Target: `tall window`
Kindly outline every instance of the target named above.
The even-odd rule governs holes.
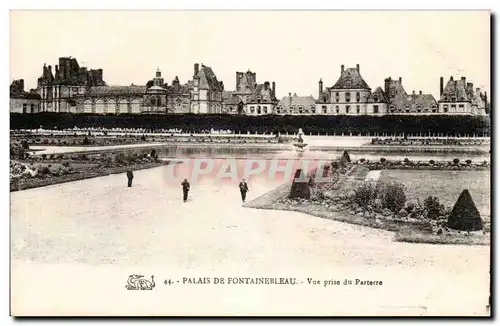
[[[360,94],[358,91],[356,94],[356,101],[359,102],[360,102]]]
[[[339,107],[337,104],[336,109],[336,113],[339,114]]]
[[[373,111],[375,114],[379,113],[379,106],[378,105],[374,105],[373,107]]]
[[[350,102],[350,93],[348,92],[345,93],[345,98],[346,102]]]
[[[315,106],[311,106],[311,113],[314,114],[315,114]]]
[[[30,113],[35,113],[35,104],[31,104],[31,109]]]
[[[22,107],[23,113],[27,113],[27,104],[25,103],[23,103]]]
[[[257,114],[261,114],[261,106],[257,106]]]
[[[348,104],[346,107],[346,113],[348,114],[350,111],[350,107]]]
[[[356,107],[356,111],[359,115],[360,111],[360,107],[358,104]]]
[[[327,112],[327,106],[322,106],[322,110],[323,114],[326,114]]]
[[[299,114],[303,114],[303,108],[301,105],[299,108]]]

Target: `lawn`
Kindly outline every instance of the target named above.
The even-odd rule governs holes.
[[[401,182],[405,185],[407,198],[414,200],[418,199],[422,202],[427,196],[435,196],[439,198],[441,203],[448,206],[453,206],[464,188],[468,189],[481,215],[490,215],[490,171],[453,171],[419,170],[383,170],[380,180],[387,181],[397,181]]]

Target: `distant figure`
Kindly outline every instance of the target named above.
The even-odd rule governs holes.
[[[188,197],[188,193],[190,189],[190,183],[186,180],[188,179],[183,179],[185,180],[181,183],[183,190],[183,202],[186,202]]]
[[[128,183],[128,187],[131,187],[132,186],[133,176],[134,178],[132,170],[127,170],[126,174],[127,174]]]
[[[246,182],[245,183],[245,179],[242,179],[242,180],[239,185],[242,200],[244,203],[246,199],[246,195],[249,190],[249,189]]]

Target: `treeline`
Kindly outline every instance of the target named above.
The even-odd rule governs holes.
[[[266,133],[296,133],[300,127],[305,133],[337,135],[343,134],[348,135],[400,134],[405,133],[417,134],[464,135],[489,135],[491,123],[489,117],[466,116],[414,116],[394,115],[378,117],[370,116],[279,116],[275,115],[255,116],[215,114],[205,115],[188,114],[180,115],[96,115],[86,114],[52,113],[45,112],[36,114],[10,114],[10,129],[36,129],[41,127],[45,129],[90,128],[142,128],[147,130],[170,129],[181,129],[186,132],[198,133],[212,129],[217,130],[230,130],[243,133],[251,132]]]

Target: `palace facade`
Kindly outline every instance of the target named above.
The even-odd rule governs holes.
[[[385,78],[383,87],[377,87],[373,90],[362,77],[359,64],[354,67],[346,68],[340,65],[340,76],[332,86],[324,88],[322,78],[318,83],[318,97],[293,95],[277,100],[275,82],[257,83],[256,73],[249,70],[245,72],[236,72],[236,89],[232,91],[225,91],[223,82],[219,80],[211,67],[195,63],[192,78],[183,84],[176,75],[170,85],[164,82],[161,71],[157,69],[155,76],[144,85],[112,86],[107,85],[103,78],[103,70],[81,67],[75,58],[61,57],[53,73],[51,65],[43,65],[42,74],[37,81],[37,89],[25,93],[23,80],[15,80],[10,87],[10,111],[21,113],[58,112],[97,114],[209,114],[280,115],[367,115],[378,116],[395,114],[400,115],[488,115],[490,110],[487,94],[462,77],[458,81],[451,77],[445,86],[443,76],[440,80],[440,97],[437,102],[433,95],[414,91],[407,93],[403,86],[401,76],[397,79]]]

